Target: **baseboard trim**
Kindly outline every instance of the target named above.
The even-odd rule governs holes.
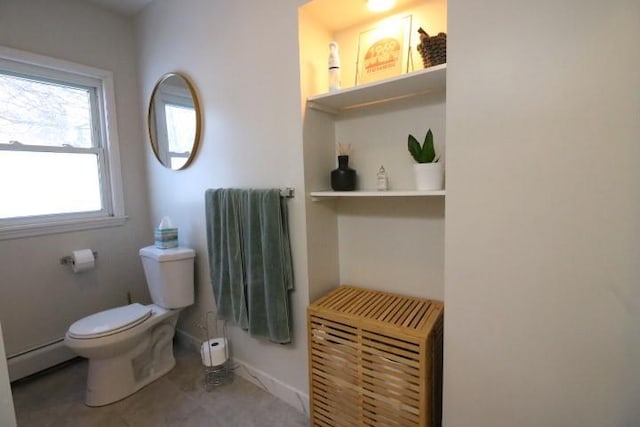
[[[10,381],[15,381],[74,358],[77,357],[64,343],[63,339],[56,341],[29,351],[24,352],[14,356],[9,357],[7,361]]]
[[[296,409],[308,417],[309,415],[309,396],[268,374],[237,358],[232,357],[235,374],[240,376],[288,404]],[[195,351],[199,353],[201,343],[198,339],[187,333],[180,330],[176,330],[176,344],[184,348]]]
[[[232,358],[235,368],[234,372],[245,379],[273,395],[283,401],[287,403],[308,417],[309,415],[309,399],[308,394],[303,393],[287,384],[284,383],[272,376],[236,358]]]

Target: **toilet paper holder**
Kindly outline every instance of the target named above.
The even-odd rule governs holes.
[[[230,358],[227,326],[226,321],[222,321],[217,319],[214,311],[208,311],[205,316],[206,328],[207,337],[205,343],[209,343],[213,338],[220,338],[224,340],[225,361],[221,364],[216,366],[207,366],[205,357],[209,357],[209,361],[212,362],[211,353],[202,354],[204,367],[204,385],[205,391],[209,392],[215,387],[227,384],[233,382],[234,373]],[[210,331],[210,315],[214,318],[214,333],[217,336],[213,337]],[[219,322],[222,322],[222,336],[219,335]]]
[[[63,265],[72,265],[73,263],[73,257],[70,255],[68,255],[61,258],[60,259],[60,264]],[[97,251],[92,251],[94,258],[97,259],[98,255]]]

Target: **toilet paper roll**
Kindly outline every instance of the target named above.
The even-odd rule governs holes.
[[[95,267],[95,260],[92,249],[83,249],[79,250],[73,251],[71,256],[72,260],[72,269],[74,273],[78,273],[92,269]]]
[[[214,338],[216,339],[211,339],[202,343],[201,350],[201,354],[202,362],[204,366],[215,366],[222,365],[227,359],[227,342],[225,338]]]

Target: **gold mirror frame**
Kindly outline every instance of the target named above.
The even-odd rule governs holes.
[[[201,126],[201,109],[194,86],[186,76],[180,73],[174,72],[163,75],[155,85],[149,101],[147,121],[150,143],[155,156],[162,165],[172,170],[179,170],[184,169],[190,165],[195,157],[200,144]],[[193,141],[187,151],[179,152],[170,151],[169,130],[167,120],[166,109],[157,107],[171,103],[175,103],[178,108],[186,109],[193,107],[195,115],[195,127],[193,131]],[[176,166],[172,166],[172,161],[178,159]],[[180,158],[186,158],[185,162],[180,162]]]

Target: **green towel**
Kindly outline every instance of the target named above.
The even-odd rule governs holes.
[[[206,219],[210,274],[217,310],[218,318],[232,322],[249,332],[251,336],[265,338],[277,343],[289,343],[291,339],[291,324],[289,304],[289,291],[293,289],[293,272],[288,229],[287,206],[278,189],[261,190],[247,189],[210,189],[205,192]]]

